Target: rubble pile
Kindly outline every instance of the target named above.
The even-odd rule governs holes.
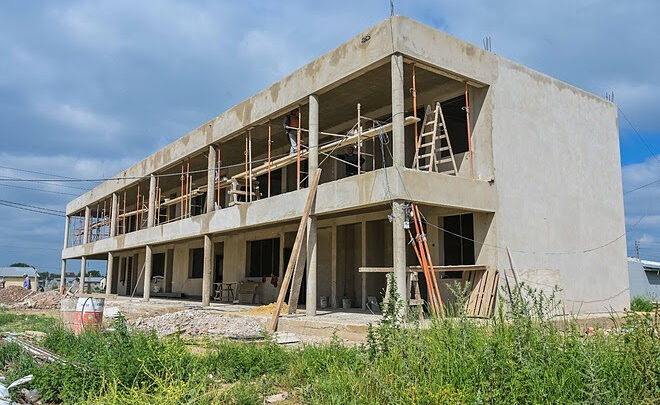
[[[144,330],[153,330],[160,337],[166,336],[178,333],[191,337],[203,335],[219,335],[234,339],[257,339],[264,336],[264,326],[265,318],[261,319],[257,317],[247,316],[229,316],[203,310],[189,309],[146,318],[142,317],[135,319],[132,323],[136,328]]]
[[[9,286],[0,290],[0,303],[7,305],[11,305],[21,301],[27,297],[28,295],[33,294],[33,291],[27,290],[20,286]]]
[[[52,290],[50,291],[37,293],[27,296],[20,302],[13,306],[16,307],[20,307],[36,309],[49,309],[60,308],[60,303],[62,298],[62,294],[56,290]]]

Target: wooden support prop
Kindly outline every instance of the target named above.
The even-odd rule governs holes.
[[[288,314],[293,314],[296,312],[298,305],[300,291],[302,284],[302,280],[307,258],[307,252],[306,248],[307,244],[306,239],[306,235],[303,236],[302,246],[294,267],[294,273],[292,279],[291,288],[289,296],[288,309]]]
[[[276,330],[280,312],[282,308],[287,291],[292,278],[294,267],[298,259],[308,219],[316,193],[317,188],[322,170],[318,168],[310,184],[308,197],[302,215],[290,257],[280,289],[275,309],[268,327],[268,333],[272,333]]]
[[[301,185],[301,128],[301,110],[299,105],[298,110],[298,118],[297,141],[297,145],[296,149],[297,155],[297,190],[299,190]]]
[[[465,108],[466,112],[467,130],[467,137],[469,153],[471,173],[472,176],[474,176],[474,169],[472,145],[471,136],[471,129],[469,99],[468,84],[466,80],[465,85]]]
[[[268,166],[267,170],[267,179],[268,183],[267,188],[267,196],[270,197],[271,195],[271,123],[269,119],[268,126],[268,132],[267,155],[267,162]]]

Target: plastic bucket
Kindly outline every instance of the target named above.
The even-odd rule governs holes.
[[[327,296],[320,296],[320,308],[324,309],[328,307],[328,305],[329,301]]]
[[[347,298],[343,298],[342,301],[342,308],[345,309],[349,309],[352,307],[352,303],[351,299]]]
[[[81,333],[84,329],[92,327],[97,328],[101,326],[103,318],[104,302],[105,298],[97,298],[88,297],[84,298],[66,298],[61,301],[61,309],[63,321],[66,327],[74,331],[75,335]]]

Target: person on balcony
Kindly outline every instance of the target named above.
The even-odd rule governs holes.
[[[344,162],[346,170],[346,176],[352,176],[358,174],[358,157],[355,153],[355,146],[349,145],[346,150],[346,154],[339,155],[338,158]],[[360,157],[359,164],[360,170],[365,161],[364,157]]]
[[[290,148],[289,155],[293,154],[297,152],[297,130],[300,124],[299,117],[299,112],[297,108],[285,116],[284,122],[284,129],[290,143]]]

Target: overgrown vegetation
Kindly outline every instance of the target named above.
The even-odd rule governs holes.
[[[36,374],[31,386],[38,389],[46,402],[125,404],[261,404],[265,396],[282,391],[289,392],[290,403],[333,404],[386,404],[573,403],[652,404],[660,397],[660,350],[657,327],[648,315],[630,312],[610,331],[598,330],[586,336],[575,322],[550,320],[549,314],[556,305],[552,297],[522,286],[505,299],[494,319],[485,322],[467,319],[462,311],[461,298],[447,310],[456,317],[436,320],[426,329],[416,323],[402,324],[400,305],[395,288],[391,288],[382,324],[371,329],[367,345],[348,348],[335,339],[331,343],[288,350],[272,342],[254,343],[221,342],[209,344],[209,354],[192,355],[182,340],[175,338],[159,340],[153,334],[128,330],[124,318],[117,319],[113,332],[88,331],[77,337],[60,327],[52,329],[40,344],[66,357],[67,365],[39,364],[13,344],[0,345],[0,359],[10,380],[28,373]]]
[[[45,332],[50,330],[55,326],[57,322],[54,318],[44,315],[26,314],[14,313],[5,308],[0,308],[0,332],[15,332],[13,333],[23,332],[27,330],[34,331]]]
[[[654,310],[653,301],[650,296],[637,296],[631,300],[631,310],[641,312],[651,312]]]

